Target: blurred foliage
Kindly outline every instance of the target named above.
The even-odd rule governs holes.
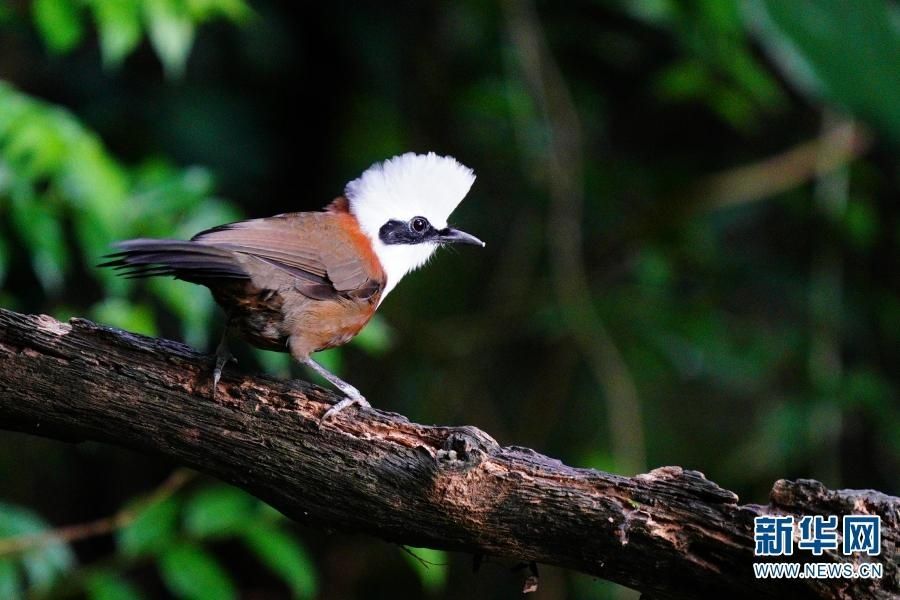
[[[118,67],[128,55],[132,53],[146,33],[169,75],[181,76],[193,43],[197,26],[215,17],[224,17],[235,22],[244,22],[250,15],[250,10],[243,0],[33,0],[32,11],[34,22],[48,48],[57,54],[72,51],[84,38],[86,12],[90,13],[97,30],[99,44],[105,66]]]
[[[833,487],[869,487],[900,494],[900,203],[900,103],[900,19],[896,3],[883,0],[588,0],[536,3],[533,25],[560,79],[554,94],[571,97],[583,161],[580,258],[590,281],[588,302],[622,360],[621,381],[607,381],[573,338],[583,314],[570,314],[555,290],[553,140],[568,139],[553,111],[559,99],[536,87],[511,15],[518,3],[426,2],[392,7],[356,2],[299,5],[257,0],[34,0],[0,5],[0,306],[64,318],[77,315],[145,334],[178,337],[199,348],[212,348],[220,332],[207,290],[174,280],[126,281],[94,267],[113,241],[133,237],[186,238],[205,228],[240,218],[320,208],[370,163],[407,150],[448,152],[475,169],[479,180],[453,219],[489,243],[484,251],[445,253],[403,282],[350,347],[317,355],[328,367],[344,374],[377,405],[428,422],[477,424],[503,442],[527,445],[577,465],[622,471],[629,462],[613,450],[609,390],[633,385],[649,468],[669,463],[699,469],[749,502],[762,502],[774,479],[813,476]],[[162,597],[506,597],[520,589],[522,576],[490,562],[473,576],[468,557],[426,549],[384,551],[381,543],[298,529],[270,508],[234,488],[208,483],[149,506],[113,539],[47,545],[18,557],[0,557],[0,597],[80,596],[94,599]],[[53,524],[89,521],[134,503],[171,466],[111,449],[61,446],[3,433],[0,442],[0,538],[45,531]],[[778,161],[781,154],[844,122],[854,122],[872,140],[867,151],[829,173]],[[737,189],[712,203],[702,194],[707,178],[765,160],[766,171],[789,190],[748,201]],[[620,588],[544,567],[540,593],[564,597],[623,597]],[[308,377],[285,354],[237,349],[240,370]],[[818,147],[813,164],[836,149]]]
[[[859,0],[851,4],[835,0],[802,0],[794,2],[781,2],[777,0],[757,0],[769,17],[760,14],[762,40],[768,43],[774,56],[793,78],[812,92],[831,99],[849,111],[869,120],[900,143],[900,112],[893,100],[900,92],[900,79],[897,75],[898,59],[900,55],[900,5],[880,0]]]
[[[637,2],[623,2],[621,6],[639,18],[645,19],[670,32],[678,42],[682,50],[677,59],[656,76],[657,93],[661,99],[685,102],[697,102],[705,104],[731,126],[749,132],[759,126],[761,120],[783,106],[785,99],[773,76],[753,53],[746,41],[740,3],[735,0],[704,0],[688,3],[669,1],[642,0]]]
[[[147,334],[157,333],[152,309],[144,303],[129,303],[122,300],[133,285],[108,271],[93,268],[98,259],[110,250],[111,241],[142,236],[188,236],[199,229],[237,219],[239,213],[228,203],[208,196],[213,182],[207,170],[196,168],[178,170],[162,160],[149,160],[139,167],[128,169],[108,154],[96,135],[84,129],[69,112],[34,99],[0,81],[0,207],[8,218],[0,226],[7,251],[0,253],[0,278],[5,274],[4,259],[11,260],[11,246],[19,244],[45,294],[64,304],[63,280],[81,277],[96,279],[104,296],[89,309],[88,315],[111,324]],[[194,343],[204,342],[213,303],[206,292],[184,284],[149,286],[160,301],[180,318],[185,338]],[[76,246],[68,246],[66,228],[72,228]]]
[[[426,593],[431,596],[436,595],[443,591],[446,586],[448,573],[447,568],[448,557],[446,552],[428,548],[407,548],[407,559],[419,576]]]
[[[4,591],[2,598],[17,598],[26,584],[31,589],[40,591],[49,588],[53,583],[72,569],[75,565],[75,557],[71,549],[61,542],[53,541],[41,548],[24,552],[18,560],[7,558],[0,559],[0,590]],[[0,503],[0,538],[5,538],[37,534],[50,528],[45,521],[28,509],[5,503]]]
[[[213,555],[213,545],[233,540],[243,541],[246,549],[275,576],[281,577],[296,598],[314,598],[318,588],[315,567],[303,546],[286,527],[286,519],[260,501],[235,488],[222,485],[209,485],[187,496],[175,495],[140,508],[136,518],[117,533],[117,562],[112,566],[77,566],[71,549],[63,542],[53,542],[27,551],[19,558],[3,558],[0,564],[0,590],[5,590],[3,598],[20,598],[27,586],[30,596],[53,597],[63,593],[64,587],[79,587],[87,598],[98,600],[141,598],[143,594],[123,575],[138,565],[149,562],[155,564],[165,585],[174,596],[194,600],[217,600],[238,597],[235,585],[228,572]],[[12,505],[0,504],[0,536],[9,537],[45,532],[50,526],[29,511]]]

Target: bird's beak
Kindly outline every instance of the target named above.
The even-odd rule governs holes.
[[[473,235],[451,227],[447,227],[438,231],[437,240],[439,243],[446,244],[464,244],[477,245],[483,247],[487,244]]]

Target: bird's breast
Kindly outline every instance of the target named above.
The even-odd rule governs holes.
[[[359,299],[340,297],[327,300],[312,299],[292,289],[275,291],[257,289],[249,281],[223,281],[209,286],[216,300],[226,312],[231,330],[253,345],[268,350],[287,351],[289,339],[294,352],[309,353],[346,344],[351,339],[366,325],[373,315],[380,299],[380,290]]]

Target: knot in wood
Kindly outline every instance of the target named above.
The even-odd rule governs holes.
[[[443,447],[436,454],[436,460],[443,466],[458,469],[468,470],[478,465],[489,455],[496,451],[499,447],[495,440],[477,428],[471,427],[461,427],[456,429],[445,439]]]

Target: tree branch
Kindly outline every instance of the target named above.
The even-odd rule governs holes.
[[[303,381],[279,381],[226,371],[214,402],[210,396],[211,359],[179,343],[143,337],[73,318],[67,325],[46,316],[27,316],[0,309],[0,427],[71,441],[97,440],[161,455],[244,488],[298,521],[318,527],[372,535],[392,542],[514,558],[575,569],[641,590],[650,598],[692,598],[707,594],[732,598],[890,598],[899,592],[897,550],[900,543],[900,499],[872,491],[830,491],[814,480],[776,482],[768,505],[739,505],[737,497],[692,471],[670,466],[630,478],[568,466],[526,448],[501,446],[478,428],[425,426],[388,412],[348,410],[321,428],[318,420],[336,397]],[[882,580],[756,580],[753,576],[753,517],[768,514],[847,514],[853,512],[882,516]],[[860,559],[828,551],[814,561],[836,562]],[[797,552],[790,560],[814,559]]]
[[[166,500],[194,478],[196,472],[181,468],[174,472],[148,497],[134,504],[120,509],[115,514],[88,522],[65,526],[32,534],[26,534],[0,539],[0,559],[55,543],[71,543],[96,536],[107,535],[126,527],[135,521],[142,512],[150,506]]]

